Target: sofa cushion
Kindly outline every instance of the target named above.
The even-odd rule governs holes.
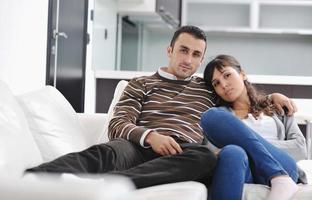
[[[185,181],[183,182],[171,183],[153,186],[136,190],[133,193],[134,199],[139,200],[146,200],[144,199],[153,200],[169,200],[167,199],[174,200],[206,200],[207,198],[207,190],[204,184],[198,182],[192,181]]]
[[[242,200],[266,200],[266,198],[270,191],[270,189],[268,186],[257,184],[245,184],[244,187]],[[312,196],[312,185],[305,185],[299,184],[299,188],[298,192],[294,195],[293,199],[299,200],[310,200]]]
[[[106,142],[109,140],[108,137],[108,129],[109,123],[111,119],[113,116],[114,108],[118,102],[121,97],[122,94],[125,88],[128,84],[128,81],[122,80],[120,81],[119,81],[116,87],[114,92],[114,96],[109,108],[107,115],[107,117],[106,122],[105,122],[103,131],[101,135],[100,141],[105,142]]]
[[[40,164],[42,160],[39,150],[35,142],[27,124],[27,121],[23,112],[15,98],[6,84],[0,81],[0,92],[1,96],[0,101],[0,164],[0,172],[14,176],[21,176],[25,169]]]
[[[0,173],[0,192],[1,200],[130,200],[129,196],[134,189],[133,183],[128,178],[117,176],[96,175],[85,177],[78,177],[71,174],[63,174],[60,176],[54,176],[51,174],[31,174],[27,173],[22,179],[17,179],[10,177],[3,177]]]
[[[81,125],[79,123],[77,115],[71,105],[59,91],[53,87],[49,86],[45,86],[43,89],[27,93],[17,97],[23,109],[29,124],[30,129],[41,152],[44,161],[46,162],[54,159],[60,156],[71,152],[83,150],[87,147]]]

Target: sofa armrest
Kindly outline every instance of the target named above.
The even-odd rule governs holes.
[[[312,160],[301,160],[297,162],[297,165],[305,172],[308,184],[311,185],[312,185]]]
[[[85,114],[87,113],[78,113],[78,119],[83,129],[83,132],[85,136],[86,142],[89,146],[100,143],[106,142],[108,141],[107,136],[104,136],[104,126],[107,119],[107,114],[105,113]]]
[[[312,154],[311,156],[312,152],[312,120],[307,120],[306,123],[307,123],[306,128],[306,139],[307,143],[308,159],[312,160],[310,159],[312,159]]]
[[[304,125],[302,124],[306,125],[306,138],[308,155],[308,159],[312,159],[312,99],[297,99],[295,98],[291,100],[293,100],[297,106],[298,110],[298,112],[294,115],[297,122],[299,124]]]

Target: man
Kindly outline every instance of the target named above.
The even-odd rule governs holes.
[[[160,68],[154,75],[136,78],[130,81],[115,109],[114,116],[109,125],[109,136],[111,141],[107,143],[93,146],[81,152],[68,154],[53,161],[28,170],[28,172],[81,173],[109,173],[125,175],[130,178],[138,188],[173,182],[193,180],[204,182],[209,181],[217,160],[215,155],[203,144],[204,138],[202,130],[199,125],[201,113],[214,105],[212,92],[207,90],[202,78],[192,76],[200,66],[206,49],[206,37],[204,32],[195,26],[185,26],[180,28],[175,32],[170,45],[167,49],[169,63],[167,67]],[[286,98],[281,95],[274,95],[283,102]],[[292,112],[291,104],[288,109]]]

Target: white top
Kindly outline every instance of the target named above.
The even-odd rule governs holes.
[[[255,119],[252,114],[249,113],[247,118],[242,120],[245,124],[260,135],[265,139],[269,141],[275,140],[279,140],[278,137],[277,127],[276,124],[275,120],[271,117],[266,115],[263,115],[263,113],[261,113],[258,119]]]

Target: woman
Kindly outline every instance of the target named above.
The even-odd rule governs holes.
[[[288,200],[295,194],[298,189],[297,183],[299,176],[296,160],[306,159],[306,152],[305,139],[296,123],[292,117],[282,116],[278,116],[275,108],[268,97],[258,92],[248,81],[245,73],[238,62],[234,57],[226,55],[220,55],[208,63],[204,72],[204,79],[208,88],[215,92],[218,104],[223,107],[209,109],[209,110],[202,114],[201,125],[208,139],[212,144],[221,149],[218,154],[218,163],[211,188],[211,196],[213,200],[241,200],[242,196],[244,183],[254,183],[267,185],[272,188],[267,198],[269,200]]]

